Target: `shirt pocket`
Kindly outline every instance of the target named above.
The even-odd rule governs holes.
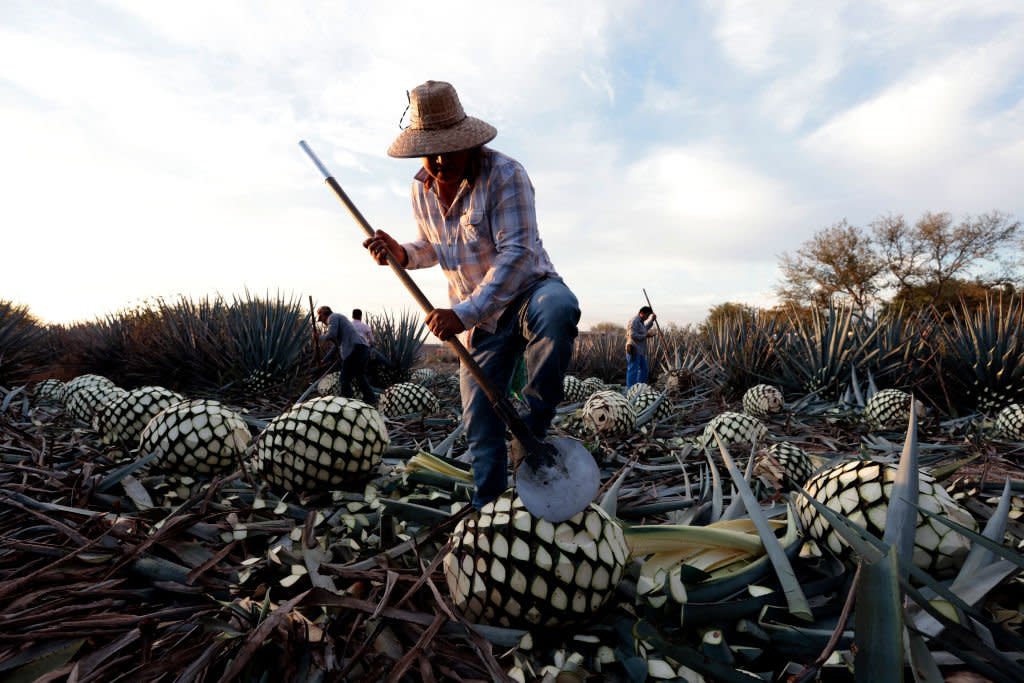
[[[483,246],[491,244],[490,228],[486,213],[481,210],[474,210],[470,209],[463,213],[460,217],[460,231],[465,242],[469,247],[478,250]]]

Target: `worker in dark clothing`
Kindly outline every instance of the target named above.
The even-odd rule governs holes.
[[[324,366],[329,369],[336,367],[340,369],[340,378],[341,396],[349,398],[354,398],[353,381],[357,384],[362,400],[372,405],[376,404],[376,397],[367,377],[367,367],[369,356],[369,348],[350,320],[340,313],[334,313],[329,306],[321,306],[317,311],[317,320],[328,327],[322,338],[330,344],[330,348],[325,356]]]

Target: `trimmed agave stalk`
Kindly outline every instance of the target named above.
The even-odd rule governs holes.
[[[130,391],[109,401],[100,407],[94,418],[94,427],[101,436],[102,443],[111,444],[119,442],[133,447],[137,445],[139,438],[149,421],[165,409],[186,399],[179,393],[157,386],[145,386]]]
[[[777,387],[767,384],[758,384],[747,390],[743,395],[742,402],[744,412],[755,417],[763,418],[782,412],[784,405],[784,398],[782,393]]]
[[[594,433],[607,437],[631,435],[636,428],[636,413],[633,407],[625,397],[617,391],[603,390],[592,394],[587,400],[582,409],[582,420]]]
[[[829,467],[817,473],[803,487],[810,496],[880,538],[885,534],[889,500],[896,477],[897,466],[869,460],[852,460]],[[949,572],[962,562],[970,546],[963,536],[918,513],[914,540],[913,559],[915,565],[929,572]],[[918,504],[923,508],[949,517],[969,528],[977,528],[970,514],[956,503],[940,484],[925,472],[920,472],[918,487]],[[845,540],[817,510],[802,497],[796,503],[806,534],[841,558],[850,559],[850,549]]]
[[[637,585],[638,597],[655,608],[687,604],[690,592],[696,588],[707,589],[719,583],[732,582],[739,576],[750,578],[763,576],[769,569],[763,543],[752,520],[747,518],[715,522],[705,526],[671,525],[652,525],[627,527],[624,532],[632,558],[643,558]],[[782,545],[790,549],[801,540],[795,515],[791,512],[787,520],[771,520],[770,524],[776,534],[782,534]]]
[[[380,412],[389,417],[394,418],[414,414],[428,415],[440,412],[440,401],[428,388],[412,382],[403,382],[389,387],[379,396],[379,406]]]
[[[250,431],[242,416],[217,401],[198,399],[174,404],[151,419],[141,434],[139,450],[142,456],[156,454],[155,467],[164,471],[192,476],[209,476],[236,468],[251,439]]]
[[[255,448],[251,463],[256,475],[276,489],[286,491],[312,491],[352,489],[361,486],[379,463],[390,442],[385,422],[376,409],[358,400],[330,396],[311,400],[296,405],[270,422],[254,441]]]
[[[74,419],[80,422],[91,425],[97,409],[105,402],[110,399],[114,399],[126,393],[107,378],[96,374],[85,374],[77,377],[67,383],[64,389],[64,407],[68,414]]]
[[[896,389],[884,389],[876,393],[868,400],[863,412],[864,419],[872,427],[881,429],[892,428],[897,428],[907,423],[910,413],[912,398],[909,393]],[[924,413],[923,405],[914,401],[916,417],[923,417]]]
[[[628,549],[620,526],[597,505],[593,504],[565,522],[553,524],[530,514],[511,490],[480,509],[479,517],[469,517],[462,520],[452,534],[452,549],[443,562],[447,584],[454,603],[470,621],[504,626],[525,625],[551,626],[586,618],[604,605],[614,592],[625,570]]]

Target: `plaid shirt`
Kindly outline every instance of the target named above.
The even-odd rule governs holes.
[[[429,267],[439,263],[448,279],[450,305],[468,330],[478,326],[492,333],[505,307],[530,285],[543,278],[558,276],[543,246],[537,230],[533,188],[525,170],[518,162],[496,151],[484,147],[481,151],[479,167],[471,179],[464,179],[448,211],[444,210],[425,170],[421,169],[412,184],[412,204],[417,227],[417,240],[403,245],[408,254],[408,269]]]

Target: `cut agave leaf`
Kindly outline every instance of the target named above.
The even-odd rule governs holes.
[[[1006,479],[998,506],[989,519],[982,533],[984,537],[1000,544],[1001,546],[1004,538],[1011,505],[1011,493],[1010,480]],[[991,551],[979,544],[972,542],[972,547],[951,588],[955,592],[971,583],[973,574],[982,567],[992,562],[995,558]]]
[[[919,487],[918,443],[917,432],[916,401],[911,394],[908,423],[905,442],[889,498],[883,541],[894,546],[897,551],[898,568],[903,575],[907,574],[907,569],[913,562],[914,543],[917,530],[917,507]]]
[[[890,547],[887,553],[876,560],[862,562],[859,580],[856,591],[855,628],[857,647],[855,657],[855,670],[858,681],[890,681],[894,683],[903,680],[903,642],[902,595],[900,590],[898,561],[895,547]]]
[[[756,526],[768,555],[785,594],[790,611],[794,616],[809,621],[813,620],[812,612],[789,560],[773,531],[757,500],[722,441],[713,432],[722,457],[738,491],[747,507],[747,511]]]

